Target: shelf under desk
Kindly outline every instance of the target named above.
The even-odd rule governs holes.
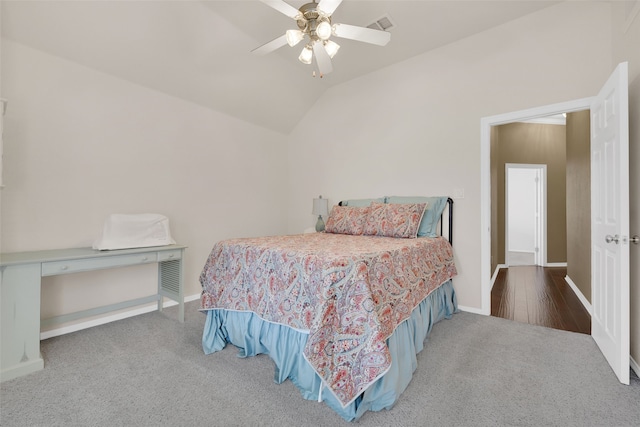
[[[40,326],[58,324],[152,302],[157,302],[158,310],[162,310],[163,296],[175,300],[179,305],[179,321],[184,323],[183,259],[185,246],[177,245],[163,246],[105,251],[100,251],[89,248],[80,248],[0,254],[0,273],[1,321],[0,342],[1,346],[0,363],[0,381],[9,380],[41,369],[45,366],[40,353]],[[40,316],[41,277],[139,265],[148,263],[158,263],[158,290],[157,294],[42,320]]]

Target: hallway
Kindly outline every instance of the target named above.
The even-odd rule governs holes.
[[[551,328],[587,334],[591,334],[591,320],[588,312],[565,280],[566,272],[566,267],[513,266],[499,271],[491,293],[491,315],[524,323],[534,324]]]

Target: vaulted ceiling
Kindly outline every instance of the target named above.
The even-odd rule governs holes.
[[[383,16],[388,16],[395,25],[391,30],[391,43],[383,47],[337,38],[341,48],[333,61],[334,72],[321,78],[312,76],[312,66],[301,64],[297,59],[301,48],[285,46],[266,56],[252,55],[251,50],[281,35],[288,29],[295,28],[294,21],[259,1],[179,0],[111,0],[41,1],[3,0],[1,4],[2,36],[28,46],[112,75],[283,133],[290,131],[324,91],[334,86],[552,5],[558,1],[531,0],[409,1],[343,1],[333,15],[333,21],[365,27]],[[297,8],[307,1],[292,1],[288,3]]]

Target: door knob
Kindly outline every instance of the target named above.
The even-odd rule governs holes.
[[[617,245],[619,241],[619,236],[617,235],[612,236],[610,235],[606,235],[605,240],[608,243],[615,242]]]
[[[635,244],[639,244],[640,242],[640,237],[637,235],[635,235],[630,238],[630,242],[634,243]]]

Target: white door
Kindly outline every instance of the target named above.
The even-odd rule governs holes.
[[[592,291],[592,336],[621,382],[629,385],[630,320],[629,315],[629,200],[628,117],[628,63],[620,63],[591,105],[591,183]]]
[[[505,205],[506,209],[505,222],[505,253],[508,266],[525,265],[545,265],[545,245],[544,210],[546,165],[506,163],[505,168],[506,172],[505,183]]]

